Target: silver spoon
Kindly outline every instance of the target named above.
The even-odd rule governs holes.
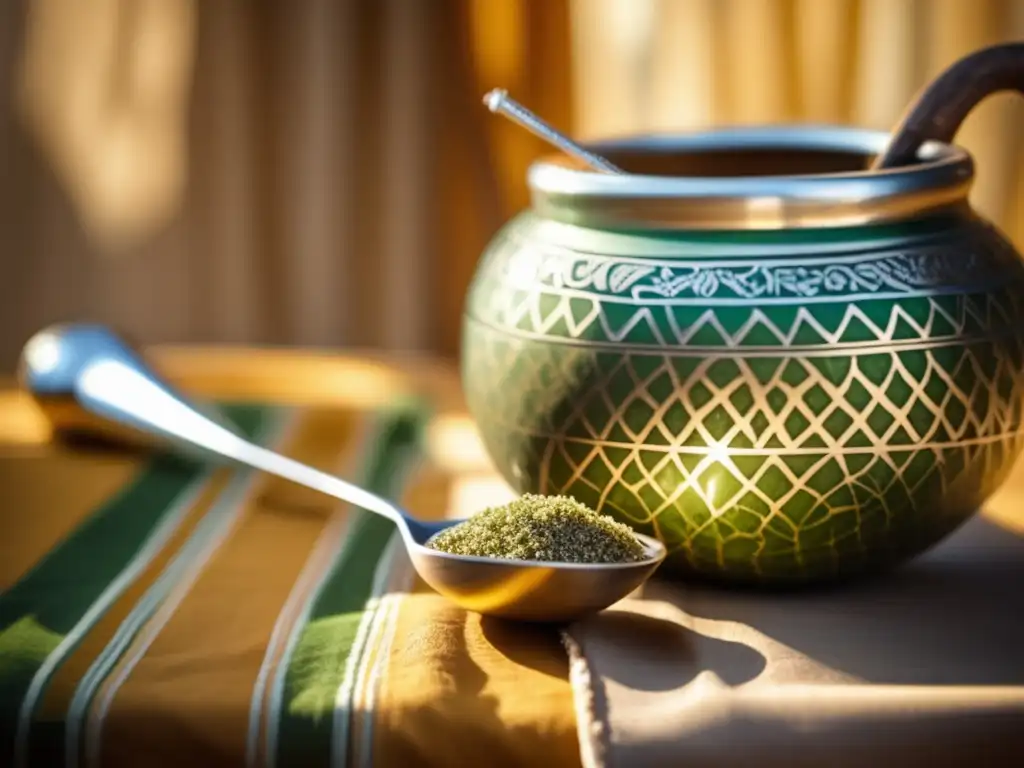
[[[493,89],[485,95],[483,101],[490,111],[503,115],[569,155],[581,160],[596,170],[607,173],[623,175],[624,171],[602,157],[584,148],[557,130],[534,113],[508,96],[507,90],[501,89]]]
[[[54,326],[35,335],[25,346],[20,373],[23,384],[49,413],[67,412],[68,405],[146,434],[157,436],[179,448],[191,448],[249,466],[311,488],[387,518],[397,526],[416,571],[433,589],[465,608],[480,613],[527,621],[564,622],[601,610],[629,594],[649,578],[665,556],[665,548],[658,540],[637,534],[648,556],[640,562],[620,564],[586,564],[509,560],[451,555],[424,546],[431,536],[461,520],[430,522],[413,518],[391,502],[343,480],[252,443],[192,405],[156,376],[130,347],[105,327],[92,325]]]

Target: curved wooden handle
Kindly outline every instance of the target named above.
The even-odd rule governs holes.
[[[887,150],[874,161],[873,170],[896,167],[914,162],[920,146],[928,140],[951,142],[967,115],[979,102],[996,92],[1014,90],[1024,93],[1024,42],[997,45],[979,50],[955,62],[922,91],[906,112],[894,132]]]

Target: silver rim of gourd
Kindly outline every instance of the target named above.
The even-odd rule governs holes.
[[[971,156],[959,146],[930,141],[921,148],[916,164],[880,171],[868,170],[872,159],[884,150],[891,136],[883,131],[844,127],[769,126],[669,135],[643,136],[591,143],[587,146],[627,170],[624,175],[605,174],[586,169],[569,156],[546,156],[531,166],[528,177],[534,211],[545,218],[569,224],[616,229],[751,230],[838,227],[900,221],[965,205],[974,173]]]

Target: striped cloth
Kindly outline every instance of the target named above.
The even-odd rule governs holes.
[[[578,765],[579,757],[567,663],[556,631],[482,620],[450,605],[417,580],[391,523],[290,484],[245,469],[211,467],[163,456],[144,459],[120,453],[25,444],[0,448],[0,605],[0,765],[136,766],[437,765]],[[425,519],[445,514],[454,478],[421,451],[424,413],[412,408],[377,409],[235,405],[225,410],[252,439],[397,499]]]
[[[962,764],[963,749],[984,759],[984,748],[1007,752],[1005,730],[1018,728],[1023,679],[1018,651],[1024,638],[1018,594],[1024,526],[1024,463],[965,529],[887,583],[795,601],[660,584],[566,631],[572,674],[557,630],[504,623],[466,613],[431,592],[415,575],[390,523],[283,481],[239,469],[215,468],[168,457],[61,448],[46,439],[45,425],[23,397],[0,386],[0,753],[0,766],[447,766],[580,765],[586,766],[705,764],[793,764],[793,754],[808,764]],[[228,414],[252,439],[389,496],[423,519],[471,512],[506,495],[471,437],[451,427],[468,427],[450,372],[404,371],[368,360],[267,351],[164,350],[158,361],[199,394],[291,405],[229,405]],[[950,724],[921,715],[956,702]],[[854,718],[836,716],[835,703],[860,703]],[[395,405],[411,395],[431,406]]]

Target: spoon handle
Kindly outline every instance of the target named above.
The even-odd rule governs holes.
[[[913,163],[921,145],[930,140],[951,143],[967,114],[983,99],[997,92],[1015,90],[1024,94],[1024,43],[1017,42],[988,47],[975,52],[957,61],[944,71],[921,92],[905,113],[886,150],[874,162],[873,171]]]
[[[22,384],[44,405],[53,401],[70,402],[93,415],[160,438],[179,448],[195,449],[275,475],[384,516],[399,525],[405,526],[401,512],[387,500],[334,476],[252,443],[200,411],[158,377],[124,342],[102,326],[72,325],[55,327],[39,333],[26,344],[21,363]]]

